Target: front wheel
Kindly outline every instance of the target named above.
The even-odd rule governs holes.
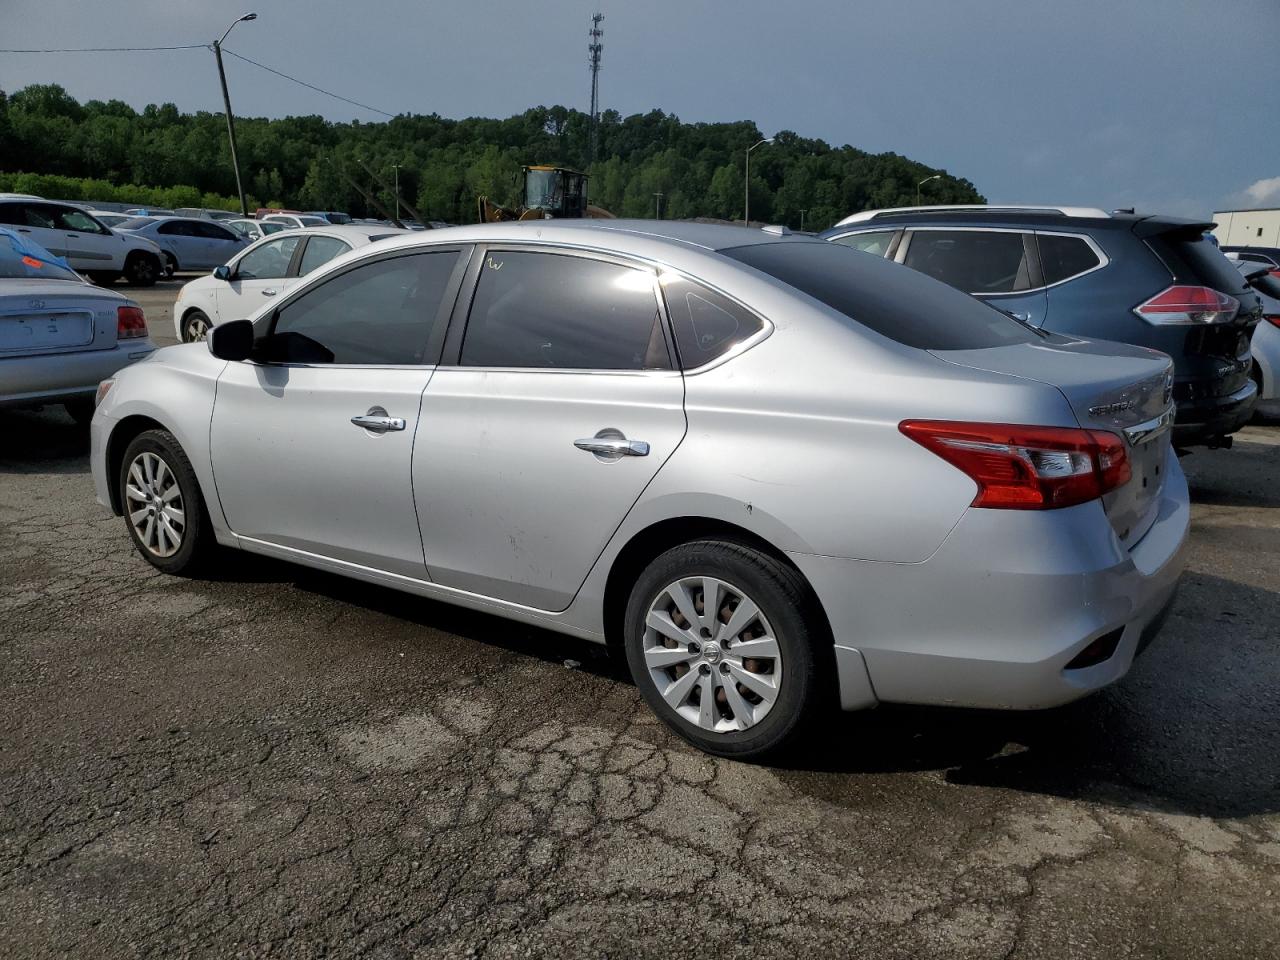
[[[708,753],[747,760],[775,752],[794,740],[820,709],[817,670],[821,638],[809,589],[795,570],[751,547],[724,541],[696,541],[672,548],[654,560],[638,579],[627,606],[624,637],[628,662],[636,684],[654,712],[676,732]]]
[[[155,429],[143,432],[130,442],[122,460],[119,481],[123,511],[130,536],[139,552],[151,564],[166,573],[184,575],[194,574],[209,561],[216,550],[216,544],[202,495],[190,461],[175,437],[166,430]]]
[[[182,329],[182,337],[184,342],[188,343],[205,341],[212,325],[207,315],[198,309],[189,312],[183,322]]]

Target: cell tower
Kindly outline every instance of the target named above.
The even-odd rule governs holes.
[[[605,16],[597,11],[592,18],[592,27],[589,33],[589,61],[591,73],[591,91],[590,114],[591,120],[589,161],[595,161],[597,152],[599,115],[598,76],[601,64],[603,30],[600,26]]]

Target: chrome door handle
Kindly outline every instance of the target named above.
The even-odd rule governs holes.
[[[390,431],[403,431],[406,427],[406,421],[401,418],[396,418],[385,415],[366,414],[351,418],[351,423],[373,432],[382,433]]]
[[[261,291],[262,295],[268,297],[275,296],[278,291],[273,288],[265,289]]]
[[[595,437],[575,440],[573,445],[577,448],[605,458],[617,458],[623,456],[633,456],[640,457],[647,456],[650,451],[650,446],[646,441],[629,440],[624,437],[609,436],[603,437]]]

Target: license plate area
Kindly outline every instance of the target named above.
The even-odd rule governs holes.
[[[94,327],[92,314],[88,312],[69,311],[44,313],[0,316],[0,352],[32,352],[41,350],[67,348],[91,344],[94,338]]]

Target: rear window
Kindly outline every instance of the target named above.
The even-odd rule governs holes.
[[[1243,292],[1246,288],[1245,281],[1237,269],[1218,248],[1208,241],[1199,232],[1189,236],[1176,230],[1148,237],[1146,242],[1181,283],[1202,284],[1225,293]]]
[[[79,276],[69,269],[52,262],[43,250],[33,247],[25,247],[15,238],[5,235],[0,235],[0,278],[9,279],[43,279],[79,281]]]
[[[926,350],[960,350],[985,348],[1023,342],[1038,342],[1038,336],[1027,327],[998,310],[966,294],[908,268],[879,258],[869,257],[841,245],[821,241],[760,244],[724,250],[720,253],[769,275],[832,308],[851,321],[904,345]]]

